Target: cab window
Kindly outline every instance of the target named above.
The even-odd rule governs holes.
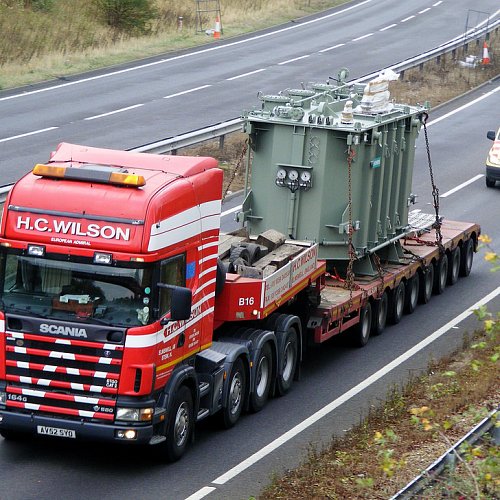
[[[185,255],[180,255],[161,262],[160,267],[160,282],[164,284],[179,286],[185,286],[185,271],[186,267],[185,260]],[[169,312],[171,301],[171,290],[167,288],[161,288],[159,292],[159,307],[160,317]]]

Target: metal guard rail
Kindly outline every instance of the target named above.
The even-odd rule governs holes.
[[[413,498],[430,484],[443,472],[446,467],[452,467],[456,464],[457,456],[461,456],[460,447],[465,443],[473,445],[485,435],[490,434],[494,443],[500,444],[500,429],[495,425],[500,417],[499,408],[493,411],[455,444],[444,453],[422,473],[414,479],[398,492],[389,500],[409,500]]]

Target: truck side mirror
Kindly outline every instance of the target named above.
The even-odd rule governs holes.
[[[487,132],[487,138],[493,141],[495,140],[495,131],[491,130]]]
[[[188,320],[191,314],[192,292],[190,288],[183,287],[161,283],[157,283],[157,286],[161,289],[168,289],[170,292],[170,318],[165,317],[160,320],[160,324],[164,325],[171,321]]]

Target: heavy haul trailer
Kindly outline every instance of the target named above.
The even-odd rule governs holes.
[[[432,218],[409,219],[402,204],[377,193],[378,207],[393,206],[397,214],[384,207],[362,219],[354,205],[376,195],[377,177],[400,164],[394,143],[414,145],[421,109],[406,108],[387,114],[354,113],[352,123],[338,123],[336,117],[348,122],[354,91],[325,89],[320,85],[311,89],[303,106],[291,100],[305,97],[300,90],[281,97],[282,111],[264,108],[246,116],[253,151],[252,194],[248,194],[241,214],[246,226],[234,234],[220,235],[222,173],[214,159],[152,155],[61,144],[46,164],[40,164],[16,183],[6,199],[0,229],[0,433],[7,439],[26,434],[153,445],[169,461],[181,457],[190,441],[196,421],[216,414],[226,428],[235,425],[242,411],[260,411],[270,396],[286,394],[298,376],[303,350],[308,342],[319,343],[346,329],[359,346],[365,344],[370,333],[381,333],[387,319],[398,323],[404,310],[411,313],[420,297],[422,303],[470,271],[479,229],[477,225],[443,220],[437,235]],[[336,190],[335,200],[326,198],[329,176],[340,170],[337,183],[355,184],[358,173],[342,174],[346,168],[372,169],[371,189],[354,201],[355,186]],[[338,222],[334,211],[304,216],[314,198],[305,198],[315,190],[333,210],[346,203]],[[399,200],[409,198],[409,171],[390,178]],[[282,145],[256,138],[265,129],[290,142]],[[390,218],[372,234],[362,227],[381,216]],[[273,216],[287,214],[272,224],[261,223],[264,215]],[[322,238],[315,216],[328,228],[329,238]],[[321,148],[333,139],[329,153],[324,155]],[[311,176],[289,174],[294,170],[310,172]],[[364,162],[352,162],[351,150]],[[247,230],[258,225],[257,236]]]

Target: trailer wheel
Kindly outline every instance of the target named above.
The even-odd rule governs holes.
[[[369,339],[371,327],[372,319],[372,311],[370,303],[368,303],[360,310],[360,320],[358,324],[354,326],[353,339],[354,344],[358,347],[364,347],[367,343]]]
[[[388,306],[388,294],[384,291],[382,295],[379,299],[372,302],[372,317],[371,334],[376,336],[381,334],[385,328],[387,320]]]
[[[246,389],[246,374],[243,362],[241,358],[238,358],[234,363],[232,367],[228,382],[229,383],[225,404],[222,409],[222,421],[225,428],[228,429],[234,426],[240,417],[244,404]]]
[[[268,399],[272,378],[273,354],[269,342],[266,342],[263,347],[256,362],[257,365],[254,386],[250,399],[250,408],[252,412],[258,412],[264,407]]]
[[[414,274],[406,283],[404,311],[408,314],[413,313],[417,306],[419,295],[419,291],[420,287],[419,278],[418,274]]]
[[[194,427],[193,404],[193,400],[191,392],[186,386],[181,386],[177,392],[170,413],[173,418],[170,419],[166,432],[166,441],[163,443],[168,461],[172,462],[180,459],[186,450]]]
[[[424,268],[423,268],[419,278],[420,278],[419,303],[425,304],[429,302],[431,298],[432,294],[434,278],[434,268],[432,263]]]
[[[446,287],[447,280],[448,276],[448,256],[444,253],[439,260],[435,265],[434,284],[433,291],[437,296],[443,293]]]
[[[290,389],[292,385],[298,359],[298,344],[297,333],[294,327],[289,327],[284,340],[280,360],[281,365],[277,375],[277,393],[281,396],[285,395]]]
[[[472,268],[474,249],[474,242],[472,238],[470,238],[463,243],[461,257],[460,270],[459,275],[463,277],[467,277],[470,273]]]
[[[397,324],[401,321],[403,314],[404,310],[405,298],[405,285],[402,280],[392,291],[389,304],[389,310],[388,319],[391,324]]]
[[[451,253],[450,259],[450,263],[448,271],[447,283],[451,286],[455,284],[458,280],[460,268],[461,260],[461,254],[460,247],[456,247]]]

